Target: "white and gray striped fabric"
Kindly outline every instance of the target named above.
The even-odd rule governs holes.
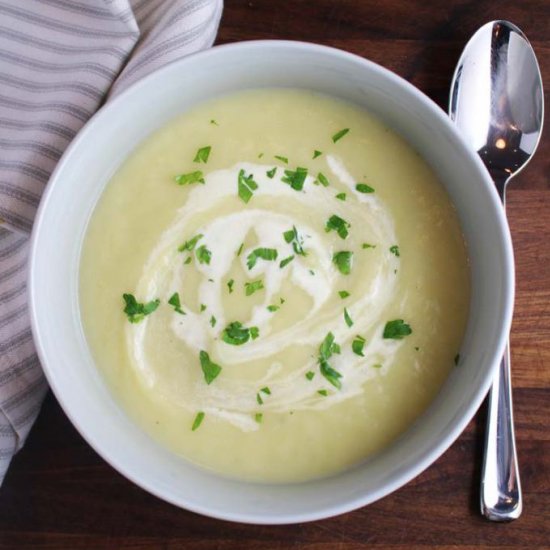
[[[160,66],[212,45],[216,35],[223,7],[222,0],[0,0],[0,484],[15,452],[20,449],[39,411],[47,386],[34,349],[27,310],[26,283],[26,267],[29,235],[38,203],[52,171],[65,148],[102,102]]]

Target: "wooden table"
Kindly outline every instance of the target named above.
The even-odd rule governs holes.
[[[516,308],[511,339],[517,444],[524,492],[524,514],[511,524],[493,524],[479,517],[478,490],[485,418],[484,407],[453,446],[435,464],[401,490],[367,507],[329,520],[291,526],[267,527],[233,524],[203,517],[171,506],[141,490],[111,468],[81,438],[50,394],[24,449],[16,457],[0,491],[0,547],[5,548],[183,548],[193,550],[214,549],[324,549],[349,550],[373,546],[380,548],[550,548],[550,276],[550,121],[546,118],[547,130],[534,161],[514,181],[509,193],[508,213],[515,246],[517,274]],[[479,25],[501,17],[515,22],[526,32],[536,49],[545,81],[546,105],[550,105],[550,2],[546,0],[513,1],[423,0],[227,0],[218,43],[264,38],[304,40],[333,46],[367,57],[409,80],[445,109],[452,72],[464,45]]]

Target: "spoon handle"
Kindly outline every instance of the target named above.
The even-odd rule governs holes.
[[[510,521],[519,517],[522,511],[522,497],[517,458],[514,432],[511,387],[510,356],[508,343],[503,356],[494,378],[492,387],[489,393],[487,426],[485,440],[485,447],[481,486],[481,510],[484,516],[493,521]]]

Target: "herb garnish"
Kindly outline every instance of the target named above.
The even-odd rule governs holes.
[[[297,167],[295,171],[287,170],[283,171],[285,175],[281,178],[281,181],[290,185],[292,189],[300,192],[303,188],[304,183],[307,176],[308,172],[307,168],[301,167]]]
[[[293,226],[291,230],[285,231],[283,234],[284,239],[288,244],[292,243],[292,246],[295,253],[299,255],[306,256],[307,254],[303,248],[303,238],[299,234],[295,226]]]
[[[245,294],[246,296],[250,296],[256,292],[256,291],[261,290],[264,288],[263,282],[262,280],[259,280],[251,282],[246,282],[244,286],[245,286]]]
[[[241,244],[238,250],[237,251],[236,256],[240,256],[244,247],[244,243],[241,243]]]
[[[378,368],[376,369],[382,368],[382,364],[373,364],[372,367],[374,368]]]
[[[137,323],[143,320],[143,318],[156,310],[160,304],[160,300],[157,299],[144,303],[137,302],[136,298],[131,294],[126,293],[122,296],[125,302],[125,307],[123,311],[127,316],[130,323]]]
[[[217,322],[216,318],[212,315],[210,319],[210,323],[211,327],[214,327],[215,326]]]
[[[389,248],[389,251],[397,257],[400,257],[400,253],[399,248],[397,245],[394,245]]]
[[[204,376],[205,380],[208,385],[219,375],[222,369],[220,366],[211,361],[207,352],[201,349],[199,356],[201,366]]]
[[[179,293],[178,292],[174,292],[172,296],[169,298],[168,303],[169,304],[173,306],[175,311],[180,314],[185,315],[186,313],[181,309],[181,305]]]
[[[322,152],[317,150],[314,150],[314,151],[312,159],[314,159],[322,155]]]
[[[329,181],[325,175],[321,172],[319,172],[317,176],[317,180],[325,187],[327,187],[330,185]]]
[[[364,355],[363,351],[366,340],[361,336],[359,335],[358,334],[352,342],[352,350],[356,355],[364,357]]]
[[[291,262],[295,257],[296,256],[292,255],[284,259],[279,263],[279,267],[282,269],[283,268]]]
[[[231,293],[233,292],[234,279],[230,279],[227,283],[228,289],[230,294]]]
[[[280,309],[280,306],[276,305],[270,305],[266,307],[269,312],[275,312]]]
[[[412,333],[411,327],[401,319],[396,319],[386,323],[383,333],[383,339],[401,339],[408,335]]]
[[[325,397],[328,396],[328,391],[324,389],[320,390],[318,390],[317,393]]]
[[[342,201],[346,201],[346,193],[342,192],[335,195],[335,198]]]
[[[312,380],[315,375],[315,372],[311,371],[308,371],[305,375],[306,379],[310,381]]]
[[[246,176],[244,169],[240,169],[238,177],[238,193],[239,197],[244,201],[242,202],[248,203],[252,196],[254,191],[258,188],[258,184],[254,180],[252,174]]]
[[[276,249],[270,248],[255,248],[247,257],[247,266],[249,270],[253,268],[256,264],[258,259],[262,259],[268,261],[274,261],[278,258],[278,253]]]
[[[222,340],[228,344],[235,345],[243,345],[251,339],[253,340],[259,337],[259,331],[258,327],[252,327],[248,328],[243,326],[241,322],[236,321],[229,324],[223,331],[222,336]]]
[[[211,146],[204,146],[206,147],[199,148],[197,152],[193,162],[198,163],[207,163],[211,150]]]
[[[205,264],[210,265],[211,258],[212,254],[210,250],[204,245],[202,245],[196,249],[195,253],[196,257],[200,264]]]
[[[275,155],[274,158],[281,161],[282,162],[286,164],[288,164],[288,158],[283,156]]]
[[[187,265],[191,263],[192,259],[192,258],[190,255],[189,258],[188,256],[184,262],[184,265]]]
[[[255,413],[255,420],[257,423],[261,423],[263,418],[263,414],[261,413]]]
[[[346,128],[339,131],[332,136],[332,141],[335,143],[343,137],[350,131],[349,128]]]
[[[210,125],[211,124],[218,126],[219,126],[218,122],[214,119],[211,119],[210,121]]]
[[[344,299],[350,296],[350,293],[348,291],[344,290],[340,291],[338,291],[338,293],[341,299]]]
[[[194,431],[199,428],[205,416],[205,412],[199,411],[201,412],[198,412],[193,422],[191,430]]]
[[[341,273],[345,275],[349,275],[350,274],[353,262],[353,252],[349,251],[341,251],[333,254],[333,262]]]
[[[274,168],[266,172],[267,177],[271,179],[275,176],[277,169],[277,167],[274,167]]]
[[[187,251],[193,251],[197,243],[203,236],[203,234],[198,234],[178,247],[178,251],[180,252]]]
[[[362,245],[362,249],[376,248],[376,245],[374,245],[367,243],[363,243]]]
[[[344,319],[347,325],[347,326],[351,328],[353,325],[353,321],[350,316],[348,311],[347,308],[344,308]]]
[[[201,313],[205,311],[207,308],[207,306],[206,305],[201,303],[200,306],[200,311]]]
[[[341,389],[341,383],[339,379],[343,376],[329,365],[328,361],[334,353],[340,353],[340,348],[334,341],[334,335],[330,332],[329,332],[320,346],[319,351],[319,358],[318,358],[321,374],[334,386],[339,389]]]
[[[194,171],[189,173],[176,175],[174,178],[177,184],[182,185],[197,183],[205,184],[204,176],[202,171]]]
[[[374,193],[375,189],[368,185],[363,183],[360,183],[356,184],[355,188],[358,192],[367,194],[368,193]]]
[[[336,215],[332,215],[327,221],[325,225],[325,231],[328,232],[332,230],[336,231],[339,236],[343,239],[346,239],[349,233],[348,229],[351,227],[351,224],[342,218]]]

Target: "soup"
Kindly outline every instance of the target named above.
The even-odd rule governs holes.
[[[141,427],[169,449],[202,467],[230,477],[267,482],[295,482],[330,475],[359,463],[391,443],[424,412],[457,362],[469,305],[469,267],[456,211],[433,172],[413,148],[369,113],[349,104],[305,90],[270,89],[241,92],[199,105],[151,135],[124,163],[107,186],[89,222],[81,258],[80,291],[82,321],[92,355],[118,402]]]

